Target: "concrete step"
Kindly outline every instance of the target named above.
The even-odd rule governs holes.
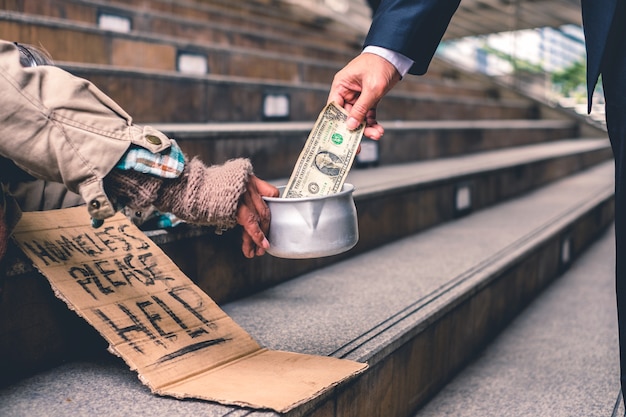
[[[149,10],[142,0],[136,4],[98,0],[52,0],[45,2],[27,0],[16,4],[7,5],[0,14],[0,37],[44,46],[58,62],[77,62],[128,67],[177,71],[178,54],[191,52],[205,56],[210,73],[216,74],[308,82],[330,83],[334,74],[360,51],[362,34],[354,41],[343,25],[342,33],[334,33],[330,27],[317,27],[293,5],[288,11],[273,11],[281,22],[258,18],[254,4],[248,4],[235,12],[222,10],[213,3],[202,6],[191,3],[154,2]],[[462,95],[470,97],[512,97],[506,89],[497,88],[490,82],[486,83],[447,63],[435,59],[426,76],[406,78],[397,89],[428,95]],[[132,31],[128,33],[100,29],[96,23],[101,13],[111,13],[129,18]],[[309,11],[311,6],[307,4],[302,10]],[[256,31],[249,34],[251,24]]]
[[[71,63],[62,67],[70,72],[91,81],[128,111],[138,123],[171,123],[248,122],[267,121],[273,119],[295,121],[314,121],[326,103],[330,82],[325,84],[277,81],[258,78],[212,75],[185,75],[171,71],[128,69],[107,66]],[[539,119],[543,117],[543,106],[526,98],[508,99],[498,99],[455,96],[424,96],[399,90],[386,96],[384,109],[381,110],[380,120],[440,120]],[[286,114],[269,112],[266,100],[268,96],[272,97],[279,96],[287,99]]]
[[[188,20],[173,17],[170,13],[137,7],[119,13],[131,16],[136,15],[140,25],[131,24],[133,30],[127,33],[101,29],[96,24],[99,13],[111,10],[100,1],[52,0],[52,4],[28,1],[24,5],[16,8],[23,12],[11,11],[10,7],[0,12],[0,37],[43,46],[60,63],[87,63],[129,68],[138,68],[177,71],[179,53],[191,53],[205,57],[209,73],[236,76],[306,82],[330,83],[334,74],[360,51],[360,46],[339,48],[346,35],[339,37],[325,30],[319,30],[309,27],[301,30],[300,39],[281,29],[277,34],[275,24],[255,36],[260,40],[265,36],[266,40],[259,45],[241,40],[237,35],[241,30],[236,21],[219,25],[220,36],[209,33],[189,35],[195,25],[210,31],[215,24],[212,18]],[[406,78],[397,89],[425,95],[446,95],[496,98],[507,95],[507,91],[470,75],[436,59],[426,76]],[[158,18],[174,20],[168,24],[156,24],[155,29],[143,28],[142,21]],[[326,43],[325,47],[317,46],[309,40],[317,36]],[[169,26],[179,27],[180,34]],[[81,12],[73,11],[73,7],[78,7]]]
[[[143,7],[113,7],[93,6],[87,23],[60,17],[43,16],[6,10],[1,13],[3,24],[3,36],[21,34],[20,41],[38,44],[40,40],[51,54],[61,60],[76,60],[82,63],[86,58],[80,58],[80,50],[68,51],[59,46],[59,42],[81,34],[89,38],[91,47],[104,46],[104,42],[117,42],[121,45],[136,43],[135,55],[143,48],[155,49],[155,45],[170,43],[183,49],[201,49],[204,45],[225,48],[231,47],[268,52],[340,62],[345,62],[359,52],[361,43],[352,43],[347,40],[352,38],[348,32],[339,37],[319,28],[309,27],[290,30],[284,22],[289,21],[291,15],[284,13],[281,22],[267,22],[262,29],[250,29],[235,22],[220,23],[219,16],[210,15],[203,18],[204,13],[183,17],[179,17],[171,13]],[[129,26],[131,30],[117,30],[101,29],[97,21],[101,13],[107,13],[130,18]],[[85,9],[86,3],[77,4],[71,0],[55,0]],[[122,57],[139,64],[128,51],[125,55],[117,55],[118,59]],[[257,24],[264,21],[263,16],[256,15]],[[240,6],[243,11],[248,11],[250,5]],[[87,58],[96,53],[106,51],[91,51]],[[175,9],[181,5],[169,2]],[[24,26],[28,26],[30,30],[19,30]],[[51,39],[44,35],[55,35]],[[54,43],[45,41],[55,39]],[[83,44],[89,39],[82,39]]]
[[[231,45],[235,42],[255,42],[255,38],[267,36],[287,45],[299,41],[312,47],[319,46],[325,49],[333,49],[329,39],[335,37],[334,50],[359,47],[364,34],[363,29],[356,29],[351,25],[343,25],[340,30],[323,21],[311,19],[311,14],[303,13],[307,9],[282,1],[268,0],[270,1],[257,0],[238,2],[214,0],[208,1],[181,0],[174,2],[167,0],[49,0],[45,2],[34,0],[23,0],[17,1],[6,0],[2,10],[38,17],[57,19],[70,23],[78,23],[92,25],[99,25],[100,14],[105,13],[129,19],[132,31],[143,33],[159,33],[193,41],[200,39],[214,39]]]
[[[33,16],[28,14],[3,11],[0,15],[5,24],[0,25],[0,34],[3,38],[43,45],[63,68],[91,80],[115,100],[123,104],[138,122],[264,121],[263,102],[265,95],[290,95],[290,114],[284,117],[291,120],[312,120],[325,102],[330,82],[334,73],[358,52],[357,48],[337,57],[316,55],[305,45],[305,54],[280,48],[274,52],[268,47],[222,45],[203,36],[203,41],[191,42],[162,33],[148,34],[142,32],[120,33],[98,29],[92,24],[69,23],[66,19]],[[426,77],[411,77],[390,95],[395,103],[386,105],[380,114],[393,120],[412,119],[468,118],[540,118],[536,105],[523,98],[505,93],[491,83],[461,76],[461,70],[440,70],[450,65],[438,63]],[[177,78],[178,55],[183,51],[206,56],[208,71],[214,76],[208,78],[210,86],[199,80],[199,76]],[[235,111],[228,115],[217,115],[213,108],[216,101]],[[260,83],[258,88],[240,90],[242,79],[249,84]],[[43,8],[58,10],[59,15],[72,14],[63,7],[58,5]],[[221,91],[216,84],[232,83],[234,91]],[[439,110],[438,97],[445,97],[446,111]],[[324,33],[333,43],[332,52],[336,51],[336,39],[329,33]],[[411,105],[414,100],[421,101],[424,105]],[[57,0],[74,4],[78,0]],[[162,106],[152,106],[153,100],[160,102]],[[142,14],[151,14],[143,5]],[[17,9],[31,10],[25,5]],[[248,99],[242,104],[242,95]],[[459,102],[458,96],[466,97]],[[276,35],[291,40],[288,36]],[[266,80],[280,80],[273,83]]]
[[[280,48],[223,45],[206,37],[201,41],[192,42],[164,34],[124,33],[99,29],[92,24],[71,23],[64,19],[40,17],[21,13],[1,11],[0,37],[45,46],[60,66],[93,81],[117,101],[124,104],[138,122],[194,122],[242,120],[237,113],[243,113],[246,120],[264,120],[264,98],[268,95],[288,95],[291,102],[290,113],[282,118],[293,120],[312,120],[325,101],[330,83],[336,71],[357,53],[358,49],[333,57],[327,54],[315,55],[306,45],[304,54]],[[381,107],[379,114],[380,119],[401,120],[455,118],[541,118],[546,107],[531,102],[520,94],[516,95],[487,79],[472,76],[436,59],[426,77],[408,77],[390,96],[396,102]],[[176,79],[181,52],[205,57],[207,70],[213,77],[207,86],[195,76]],[[243,79],[251,83],[262,83],[256,89],[241,91],[241,85],[230,91],[217,91],[214,82],[237,84]],[[215,117],[212,107],[221,99],[237,111],[227,117]],[[164,103],[163,96],[175,100],[178,106],[152,106],[150,99]],[[442,96],[446,107],[445,112],[440,108]],[[248,103],[242,104],[241,96],[248,96]],[[148,97],[140,102],[136,97]],[[323,34],[334,40],[332,34]],[[294,83],[298,92],[293,93]],[[58,0],[72,2],[77,0]]]
[[[418,412],[413,417],[499,417],[503,415],[564,417],[577,416],[624,416],[623,402],[620,397],[618,340],[615,292],[615,253],[614,226],[610,228],[570,269],[535,300],[483,351],[457,376]]]
[[[368,370],[349,382],[291,411],[288,416],[397,417],[409,415],[438,391],[471,360],[541,291],[572,264],[594,240],[613,223],[613,164],[609,162],[508,201],[384,246],[240,300],[223,305],[225,311],[263,345],[270,348],[352,359],[369,363]],[[40,415],[144,415],[277,416],[277,413],[228,407],[199,401],[183,401],[153,396],[121,362],[115,358],[94,354],[14,383],[0,390],[0,399],[5,414],[13,416]]]
[[[0,14],[0,37],[44,45],[59,62],[85,62],[107,65],[175,71],[178,67],[179,53],[204,56],[209,72],[216,74],[309,83],[321,83],[327,87],[335,72],[359,51],[362,33],[358,34],[359,42],[348,41],[347,49],[339,47],[348,36],[345,21],[337,34],[333,29],[333,25],[308,15],[321,17],[341,1],[328,3],[289,1],[271,1],[271,7],[264,1],[231,4],[222,1],[202,2],[182,2],[137,0],[133,2],[98,0],[53,0],[46,2],[31,0],[7,0]],[[487,79],[454,67],[451,63],[435,59],[425,77],[409,77],[395,90],[425,97],[443,95],[487,98],[493,100],[518,99],[523,93],[512,94],[512,90],[500,86]],[[99,30],[95,24],[101,12],[115,12],[136,17],[130,25],[133,29],[130,34]],[[185,37],[185,33],[196,26],[211,26],[216,20],[221,34],[214,36],[207,34]],[[364,15],[365,2],[347,2],[351,24],[357,10],[359,15]],[[382,107],[381,118],[406,118],[394,108]],[[328,46],[320,49],[307,41],[314,38]],[[248,25],[259,25],[256,35],[246,33]],[[143,21],[152,22],[153,18],[169,20],[152,26]],[[169,26],[179,27],[180,36],[170,34]],[[293,50],[281,42],[292,42],[298,50]],[[259,45],[250,43],[248,38],[259,38]],[[291,29],[302,32],[300,38],[290,33]],[[317,5],[317,13],[310,13],[310,6]],[[419,115],[425,111],[420,108],[414,108]]]
[[[280,259],[269,256],[248,260],[240,253],[240,231],[236,229],[217,237],[211,228],[180,227],[172,230],[155,230],[147,233],[174,261],[180,268],[217,302],[237,299],[285,282],[302,275],[370,251],[388,243],[454,220],[532,191],[536,188],[610,160],[611,152],[607,140],[590,139],[549,143],[416,163],[352,171],[347,179],[357,187],[354,196],[358,214],[360,240],[356,247],[344,254],[323,258],[303,260]],[[30,372],[48,364],[54,364],[79,350],[93,349],[94,338],[82,338],[83,344],[77,346],[74,335],[88,333],[51,293],[39,274],[15,252],[9,252],[5,258],[11,260],[3,288],[0,316],[0,357],[9,358],[15,369],[0,373],[9,376],[16,372]],[[285,184],[287,179],[275,180],[278,185]]]
[[[138,18],[137,26],[146,32],[167,30],[169,26],[174,26],[175,33],[186,36],[195,34],[193,29],[189,32],[182,30],[178,21],[198,27],[215,25],[216,28],[225,27],[227,31],[232,28],[237,32],[248,33],[247,37],[262,35],[269,35],[270,39],[277,39],[280,43],[288,39],[312,46],[317,46],[334,51],[359,48],[365,33],[363,27],[354,25],[353,21],[357,19],[369,22],[370,18],[362,16],[366,7],[363,2],[360,7],[351,4],[350,17],[352,21],[334,25],[326,19],[315,16],[302,6],[301,1],[291,2],[283,0],[264,0],[248,1],[244,3],[225,0],[197,0],[172,2],[167,0],[151,0],[151,10],[158,13],[140,16],[148,22]],[[145,8],[145,0],[108,0],[109,7],[118,7],[124,10],[129,6],[136,11]],[[327,5],[318,3],[317,10],[330,9]],[[100,0],[82,0],[83,2],[100,3]]]
[[[328,50],[320,50],[301,42],[297,43],[298,50],[273,45],[258,47],[254,46],[225,44],[208,36],[199,36],[194,40],[178,37],[165,31],[143,32],[135,30],[127,34],[103,29],[91,25],[69,22],[56,18],[42,17],[4,11],[0,13],[0,39],[16,39],[21,42],[44,46],[59,65],[64,66],[79,63],[106,65],[122,68],[137,68],[176,71],[180,70],[179,60],[180,54],[189,53],[206,58],[206,71],[212,74],[307,83],[323,83],[329,85],[335,73],[360,51],[355,48],[341,53],[335,48]],[[426,77],[410,77],[402,84],[402,90],[432,96],[459,96],[492,98],[496,93],[491,85],[471,80],[442,79],[434,72]],[[188,22],[178,22],[184,30],[189,30]],[[294,42],[286,33],[281,38]],[[235,36],[227,28],[223,28],[230,37]],[[142,17],[147,13],[143,10],[138,10]],[[75,0],[62,0],[74,4]],[[330,40],[331,34],[325,34]],[[336,38],[329,41],[336,43]]]
[[[270,39],[261,38],[270,46],[255,46],[243,41],[229,41],[230,38],[236,38],[237,28],[221,28],[225,42],[214,36],[203,36],[193,41],[164,33],[148,33],[138,32],[122,33],[99,28],[91,24],[68,22],[62,19],[43,17],[7,12],[0,12],[1,25],[0,36],[4,39],[16,39],[20,42],[41,45],[59,62],[77,62],[126,67],[177,71],[179,64],[179,54],[184,53],[204,56],[209,73],[268,78],[273,70],[275,79],[293,80],[298,75],[308,78],[308,82],[325,79],[328,83],[340,67],[338,62],[346,62],[358,52],[354,51],[340,53],[335,50],[315,48],[295,41],[284,34],[280,42]],[[66,46],[70,43],[75,47],[69,50]],[[274,45],[287,42],[288,46]],[[181,23],[183,29],[189,28]]]
[[[460,120],[450,121],[381,122],[385,127],[385,138],[378,143],[365,139],[362,147],[373,146],[377,153],[375,163],[380,166],[475,153],[483,151],[574,138],[579,135],[579,126],[576,121],[568,120]],[[160,124],[151,125],[176,140],[187,155],[196,156],[207,163],[218,164],[237,157],[247,157],[251,159],[257,175],[262,178],[277,178],[289,176],[312,127],[312,122],[259,122],[253,123]],[[372,165],[373,158],[360,160],[361,154],[357,158],[357,168]]]
[[[368,169],[351,171],[347,180],[356,186],[354,195],[359,224],[359,242],[353,249],[343,254],[324,258],[295,260],[281,259],[268,256],[251,260],[243,260],[239,250],[239,231],[235,230],[216,237],[211,230],[185,229],[169,231],[154,231],[149,234],[184,271],[218,301],[231,300],[260,290],[405,237],[523,194],[543,185],[610,160],[612,156],[608,141],[591,139],[559,142],[494,151],[471,155]],[[206,261],[206,252],[224,261],[217,264]],[[287,178],[274,180],[275,185],[285,185]]]

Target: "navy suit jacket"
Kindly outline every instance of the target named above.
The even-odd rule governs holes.
[[[588,102],[588,111],[591,111],[592,96],[601,71],[601,66],[604,55],[609,33],[616,8],[617,0],[581,0],[583,24],[587,56],[587,80]]]
[[[408,73],[421,75],[425,73],[431,60],[452,17],[458,7],[460,0],[382,0],[374,15],[371,26],[365,41],[365,46],[371,45],[383,47],[400,53],[412,59],[414,64]],[[602,60],[610,27],[618,0],[582,0],[582,11],[587,53],[587,83],[589,98],[589,106],[591,106],[591,97],[600,73]]]
[[[364,46],[378,46],[398,52],[412,59],[414,63],[409,73],[421,75],[425,73],[432,58],[454,13],[458,7],[460,0],[383,0],[376,10]]]

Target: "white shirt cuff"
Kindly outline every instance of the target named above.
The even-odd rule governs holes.
[[[402,77],[406,75],[414,63],[413,60],[395,51],[387,49],[382,47],[369,45],[365,47],[361,53],[371,53],[379,56],[385,59],[391,63],[395,67]]]

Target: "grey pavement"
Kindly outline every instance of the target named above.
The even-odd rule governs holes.
[[[420,411],[413,417],[435,417],[444,416],[467,417],[544,417],[599,417],[624,416],[624,409],[622,401],[616,406],[619,395],[619,380],[617,326],[614,287],[614,228],[608,232],[563,275],[536,299],[514,321],[482,354],[479,358],[463,371]]]

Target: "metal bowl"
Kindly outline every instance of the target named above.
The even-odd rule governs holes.
[[[355,246],[358,241],[358,223],[356,209],[353,198],[354,185],[345,183],[341,192],[326,196],[298,198],[264,197],[271,213],[271,221],[268,239],[271,247],[266,251],[275,257],[295,259],[315,258],[335,255],[346,251]],[[281,194],[284,190],[284,186],[278,188]]]

